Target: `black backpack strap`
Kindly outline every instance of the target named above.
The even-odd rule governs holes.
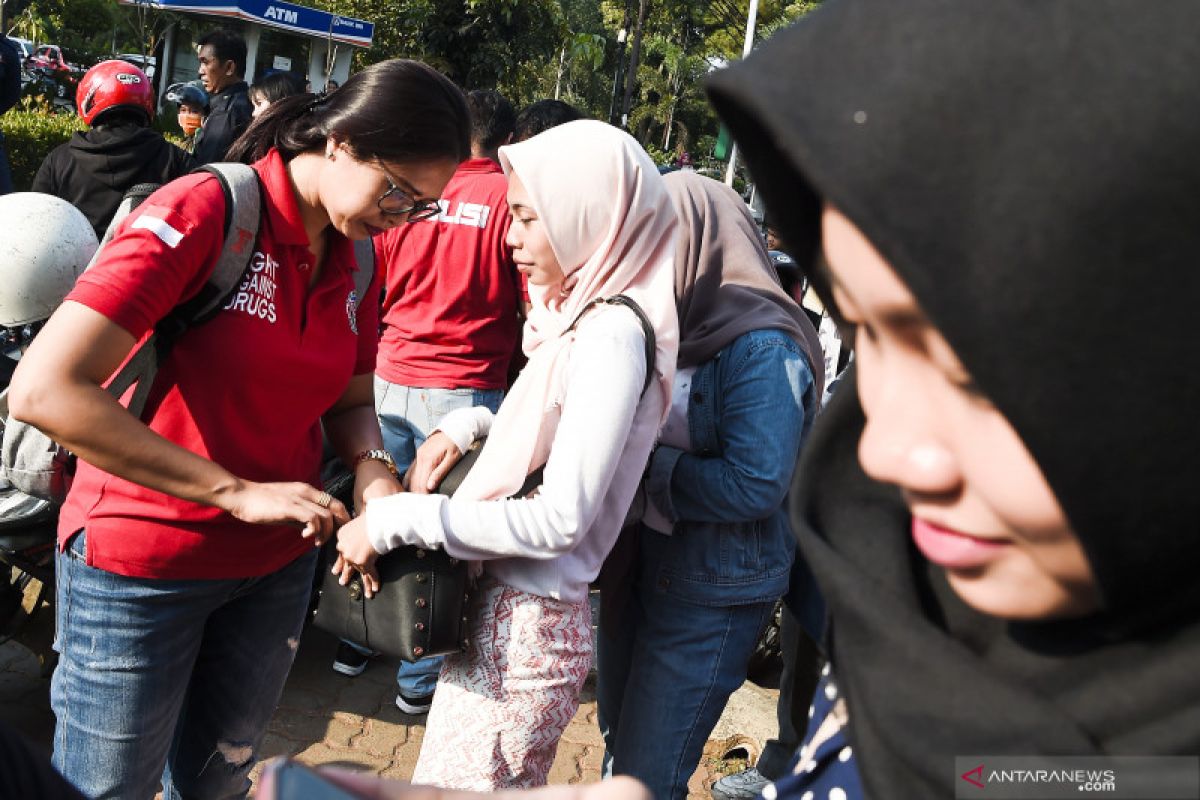
[[[584,306],[568,328],[564,330],[564,334],[575,330],[580,321],[588,311],[600,304],[617,305],[625,306],[635,313],[643,329],[646,361],[646,374],[641,396],[644,396],[653,380],[656,361],[656,337],[651,323],[644,311],[636,301],[626,295],[621,294],[608,298],[596,298]]]

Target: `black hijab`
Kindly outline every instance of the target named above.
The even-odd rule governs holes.
[[[816,260],[822,198],[843,211],[880,251],[1032,453],[1079,537],[1100,585],[1105,611],[1086,620],[1008,625],[968,609],[914,550],[899,493],[868,480],[854,458],[862,414],[849,385],[814,431],[794,488],[793,524],[830,605],[832,650],[866,787],[878,798],[949,794],[955,753],[1194,753],[1200,750],[1200,445],[1200,338],[1191,324],[1200,291],[1200,91],[1194,3],[1168,0],[1132,6],[1119,0],[967,3],[929,0],[834,0],[709,83],[710,96],[741,147],[782,235],[803,266]],[[810,276],[829,301],[818,271]]]

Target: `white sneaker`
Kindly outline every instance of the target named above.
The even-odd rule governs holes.
[[[410,715],[422,715],[428,713],[431,707],[433,697],[432,693],[422,697],[418,697],[408,696],[402,693],[398,693],[395,700],[396,706],[404,713]]]
[[[726,776],[715,782],[711,788],[712,797],[718,800],[752,800],[760,795],[764,787],[772,782],[752,767],[737,773]]]

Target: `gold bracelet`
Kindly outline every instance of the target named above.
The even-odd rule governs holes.
[[[368,449],[357,454],[354,460],[354,467],[356,468],[365,461],[379,461],[383,463],[396,479],[400,478],[399,472],[396,464],[390,453],[385,449]]]

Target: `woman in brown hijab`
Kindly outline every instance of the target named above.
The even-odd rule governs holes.
[[[743,201],[732,189],[696,174],[679,172],[665,178],[682,226],[677,248],[675,285],[681,336],[671,409],[645,478],[646,509],[640,522],[631,596],[618,613],[601,618],[598,674],[599,720],[606,744],[605,772],[632,775],[647,783],[655,798],[683,798],[706,741],[731,694],[745,679],[747,663],[758,635],[776,600],[788,589],[794,547],[782,507],[799,447],[816,411],[822,389],[821,357],[814,329],[796,303],[781,289],[762,241]]]

